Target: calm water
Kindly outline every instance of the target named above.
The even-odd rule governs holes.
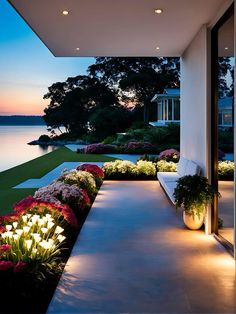
[[[41,134],[47,134],[46,126],[0,126],[0,171],[6,170],[15,166],[43,155],[50,152],[56,148],[53,147],[43,148],[36,145],[36,146],[27,145],[27,143],[38,138]]]

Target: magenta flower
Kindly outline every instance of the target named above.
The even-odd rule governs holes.
[[[16,273],[20,272],[25,268],[27,264],[24,262],[20,261],[16,263],[14,267],[13,272]]]
[[[4,244],[0,245],[0,250],[1,252],[5,252],[11,250],[12,246],[8,244]]]
[[[10,261],[6,261],[2,260],[1,262],[0,260],[0,270],[7,270],[14,267],[14,263]]]
[[[175,155],[177,159],[178,157],[179,159],[180,155],[179,151],[178,151],[174,149],[168,149],[163,151],[162,151],[159,156],[161,158],[159,159],[173,158]]]
[[[77,170],[79,170],[86,171],[90,173],[96,177],[99,177],[104,178],[104,173],[102,169],[98,166],[94,164],[83,164],[78,167],[77,166]]]

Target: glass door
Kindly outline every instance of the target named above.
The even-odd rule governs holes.
[[[213,179],[216,191],[220,193],[220,198],[215,197],[214,212],[214,230],[218,239],[233,253],[234,241],[234,69],[235,65],[234,50],[234,14],[233,7],[231,7],[213,29],[212,34],[212,76],[213,90],[212,133],[212,151]]]

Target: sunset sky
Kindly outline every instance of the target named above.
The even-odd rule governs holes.
[[[87,67],[94,62],[94,58],[55,58],[13,8],[8,4],[6,0],[1,0],[0,3],[0,92],[0,115],[24,114],[29,115],[42,115],[44,109],[48,102],[47,100],[43,100],[43,96],[47,91],[47,87],[53,83],[59,81],[64,81],[70,76],[75,76],[81,74],[86,74]]]

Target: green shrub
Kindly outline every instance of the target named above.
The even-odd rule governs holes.
[[[219,179],[226,180],[233,180],[234,178],[234,162],[230,161],[220,161],[218,164],[218,173]]]
[[[74,169],[74,170],[64,172],[59,178],[58,180],[70,185],[77,185],[78,187],[87,191],[88,195],[93,197],[97,192],[96,182],[92,174],[86,171],[83,171]]]
[[[117,161],[104,163],[103,170],[105,173],[105,178],[108,179],[126,179],[135,178],[137,179],[154,178],[156,174],[156,169],[155,165],[151,162],[145,161],[139,161],[135,164],[129,161],[125,160],[115,160]]]
[[[174,191],[174,195],[176,207],[180,207],[183,206],[185,213],[189,215],[196,215],[199,217],[205,211],[205,207],[213,201],[214,195],[214,190],[212,186],[208,182],[208,178],[197,175],[188,175],[182,177],[178,179],[176,187]]]
[[[156,169],[155,164],[150,161],[140,161],[142,160],[138,161],[136,165],[137,169],[138,176],[150,177],[154,177],[156,174]]]
[[[169,162],[165,160],[161,160],[157,162],[157,171],[160,172],[176,172],[177,170],[177,164],[175,162],[169,161]]]

